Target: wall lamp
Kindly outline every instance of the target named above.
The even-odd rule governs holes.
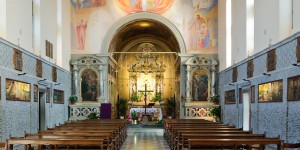
[[[19,76],[28,74],[24,72],[25,73],[20,73],[18,74]]]
[[[55,85],[60,85],[62,83],[59,82],[57,83],[53,84]]]
[[[300,67],[300,64],[294,63],[291,65],[295,66]]]
[[[251,81],[247,79],[243,79],[243,81],[251,82]]]
[[[271,74],[265,73],[262,74],[266,76],[271,76]]]
[[[39,83],[41,81],[45,81],[47,79],[41,79],[43,80],[39,80]]]
[[[234,86],[236,84],[229,83],[229,85]]]

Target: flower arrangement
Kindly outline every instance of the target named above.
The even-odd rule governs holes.
[[[215,105],[219,103],[219,95],[215,95],[210,97],[210,101],[214,103]]]
[[[138,96],[136,92],[134,92],[133,94],[132,92],[131,101],[134,102],[139,102],[140,97]]]
[[[157,92],[155,96],[155,97],[152,98],[152,101],[155,102],[159,101],[159,102],[163,100],[162,95],[162,93],[161,92]]]

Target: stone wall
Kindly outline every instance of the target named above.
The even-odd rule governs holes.
[[[37,84],[40,91],[44,91],[50,87],[52,95],[54,89],[60,90],[64,91],[64,104],[59,104],[53,103],[53,94],[50,98],[50,103],[45,103],[45,113],[46,127],[52,127],[60,123],[64,123],[68,118],[68,106],[69,102],[68,99],[71,94],[71,73],[59,67],[54,64],[50,63],[44,59],[14,45],[0,38],[0,63],[1,91],[0,112],[0,131],[2,136],[0,140],[6,140],[10,134],[14,137],[19,136],[23,136],[24,132],[36,133],[39,128],[39,102],[33,102],[33,85]],[[6,78],[20,81],[29,83],[31,87],[31,102],[6,100]],[[13,48],[16,48],[22,51],[23,61],[23,70],[22,72],[14,70],[13,61]],[[36,77],[36,59],[42,60],[43,74],[43,78]],[[57,67],[57,82],[52,82],[52,67]],[[17,75],[20,73],[28,73],[24,75]],[[42,84],[38,81],[45,79]]]
[[[296,38],[300,36],[300,32],[262,51],[224,70],[219,73],[219,94],[221,99],[222,111],[222,118],[225,124],[234,125],[238,127],[243,127],[243,104],[238,104],[238,89],[244,86],[249,81],[245,81],[242,79],[247,79],[247,61],[253,58],[254,66],[254,72],[253,77],[249,78],[250,82],[250,85],[255,85],[255,103],[250,104],[251,113],[250,118],[250,129],[252,128],[255,133],[266,133],[268,137],[276,137],[279,135],[282,140],[286,140],[289,142],[298,142],[300,139],[300,109],[299,111],[300,101],[287,101],[287,78],[300,75],[300,71],[299,67],[291,65],[296,62],[296,55],[295,51],[297,43]],[[267,82],[274,81],[277,80],[283,80],[283,93],[282,102],[276,102],[258,103],[258,85]],[[267,71],[266,67],[267,51],[276,48],[277,61],[276,70],[268,72]],[[231,90],[236,89],[236,104],[225,104],[224,95],[225,91]],[[236,66],[238,69],[238,81],[232,85],[228,85],[232,83],[232,70]],[[267,72],[271,76],[264,75],[262,74]]]

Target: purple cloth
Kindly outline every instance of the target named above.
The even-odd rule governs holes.
[[[111,119],[111,103],[101,103],[100,112],[100,119]]]

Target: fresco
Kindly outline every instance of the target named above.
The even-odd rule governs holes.
[[[118,0],[119,2],[119,7],[124,11],[127,13],[133,13],[143,11],[151,12],[161,14],[163,13],[171,7],[173,3],[173,0],[145,0],[143,3],[143,0]]]
[[[74,8],[78,10],[78,9],[87,8],[97,7],[102,6],[106,4],[106,0],[71,0],[71,2]]]
[[[192,14],[189,14],[192,16],[186,24],[187,24],[185,27],[184,32],[186,32],[186,40],[187,52],[190,53],[195,53],[210,54],[217,53],[217,42],[218,34],[217,36],[218,21],[217,17],[218,12],[217,10],[218,6],[217,4],[218,0],[199,0],[197,1],[193,1],[193,10]]]
[[[71,33],[72,41],[72,53],[84,53],[82,54],[91,53],[98,53],[107,32],[113,24],[123,17],[132,13],[143,11],[153,12],[161,15],[166,18],[176,26],[184,39],[187,51],[185,53],[210,54],[217,54],[218,42],[218,0],[139,0],[115,0],[111,1],[105,0],[71,0],[72,6],[72,29]]]

